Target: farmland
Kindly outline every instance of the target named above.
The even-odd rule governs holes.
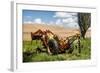
[[[61,38],[63,37],[63,38],[67,37],[72,36],[77,33],[79,33],[79,30],[77,29],[65,29],[64,27],[60,27],[54,26],[45,25],[35,24],[37,25],[33,24],[35,25],[30,24],[26,25],[28,24],[24,24],[23,27],[23,62],[34,62],[49,61],[56,61],[71,60],[83,60],[90,59],[91,57],[91,41],[90,32],[91,31],[87,32],[86,36],[89,36],[85,39],[80,38],[82,39],[80,39],[81,45],[81,53],[79,53],[79,48],[77,48],[75,47],[76,43],[71,44],[73,45],[72,48],[74,49],[72,53],[68,53],[68,50],[66,50],[66,53],[54,55],[51,55],[47,54],[46,49],[47,48],[43,48],[42,41],[38,40],[33,40],[31,43],[31,39],[30,32],[34,32],[39,29],[43,30],[43,31],[47,29],[51,30],[51,31],[57,35],[57,36]],[[39,52],[37,50],[38,46],[39,47],[41,48],[45,51]]]

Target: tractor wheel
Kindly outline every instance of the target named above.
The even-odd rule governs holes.
[[[57,41],[55,39],[51,39],[48,41],[48,45],[50,50],[53,55],[54,53],[54,55],[59,53],[59,50]]]

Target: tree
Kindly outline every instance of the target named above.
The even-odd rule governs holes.
[[[91,14],[89,13],[78,13],[78,22],[80,29],[81,35],[84,39],[85,37],[86,32],[91,25]]]

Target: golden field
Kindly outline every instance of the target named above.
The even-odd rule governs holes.
[[[54,25],[50,25],[38,24],[23,24],[22,28],[23,26],[23,33],[22,31],[23,36],[23,40],[26,41],[31,41],[31,34],[29,33],[33,32],[33,33],[37,31],[39,29],[43,31],[48,30],[49,30],[55,34],[60,38],[63,38],[71,36],[77,34],[75,33],[80,33],[79,30],[79,29],[66,28]],[[86,37],[91,37],[91,31],[90,30],[86,33]]]

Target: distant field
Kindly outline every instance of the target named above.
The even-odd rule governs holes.
[[[36,24],[24,24],[23,27],[23,40],[26,41],[31,41],[31,37],[30,32],[34,32],[33,33],[37,31],[39,29],[43,30],[44,31],[48,29],[58,36],[59,38],[63,37],[63,38],[74,35],[77,33],[81,33],[79,31],[79,29],[71,29],[67,28],[67,29],[63,27],[55,26],[46,25]],[[87,30],[86,37],[89,37],[90,39],[91,35],[91,31],[89,30],[88,32]]]
[[[79,33],[79,30],[77,29],[67,29],[63,27],[55,26],[45,25],[35,24],[31,25],[33,24],[26,24],[24,25],[23,26],[23,40],[28,41],[32,40],[31,39],[31,37],[30,32],[34,32],[33,33],[37,31],[39,29],[43,30],[41,31],[50,30],[51,31],[59,37],[63,37],[63,38],[74,35],[77,33]]]

